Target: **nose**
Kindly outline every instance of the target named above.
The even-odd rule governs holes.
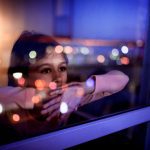
[[[57,83],[58,86],[61,86],[62,82],[61,73],[57,71],[55,71],[53,75],[53,82]]]

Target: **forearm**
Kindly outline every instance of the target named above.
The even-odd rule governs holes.
[[[94,75],[89,79],[92,79],[94,84],[92,85],[94,86],[87,86],[87,81],[84,83],[85,95],[83,99],[82,98],[81,106],[83,105],[91,102],[102,98],[106,96],[108,96],[121,90],[125,87],[129,80],[128,76],[121,72],[116,70],[114,70],[102,75]]]
[[[32,97],[33,97],[35,93],[35,89],[31,88],[25,88],[25,89],[18,87],[1,87],[0,90],[0,102],[3,106],[5,110],[6,111],[12,109],[17,109],[18,107],[19,106],[26,109],[27,108],[33,108]]]

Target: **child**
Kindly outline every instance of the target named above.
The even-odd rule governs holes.
[[[38,131],[42,132],[44,127],[45,131],[55,128],[63,124],[66,123],[71,113],[77,109],[77,108],[86,104],[117,92],[123,89],[129,80],[127,76],[123,73],[119,71],[115,70],[102,75],[94,75],[85,82],[79,82],[67,83],[67,69],[68,61],[66,55],[61,51],[61,48],[57,42],[50,37],[46,35],[28,32],[24,32],[19,38],[16,42],[13,47],[11,58],[10,65],[8,72],[9,82],[9,86],[4,88],[0,88],[0,102],[4,108],[5,111],[9,111],[18,112],[18,110],[25,111],[25,116],[21,117],[29,121],[28,125],[26,125],[27,129],[25,130],[23,129],[26,134],[35,133]],[[66,104],[67,108],[66,112],[61,111],[61,104]],[[18,78],[17,72],[19,76]],[[35,131],[35,127],[37,128]]]

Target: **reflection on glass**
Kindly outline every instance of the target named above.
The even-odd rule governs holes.
[[[31,0],[29,8],[27,3],[22,1],[11,6],[12,2],[1,3],[3,7],[0,11],[2,11],[0,19],[3,23],[2,30],[0,30],[0,38],[2,45],[0,45],[0,77],[0,122],[3,139],[2,144],[25,138],[50,132],[56,129],[64,128],[77,123],[82,123],[106,115],[133,108],[138,105],[140,86],[140,76],[142,67],[145,38],[143,33],[146,30],[143,25],[146,24],[146,12],[141,11],[146,9],[146,0],[144,0],[140,6],[136,3],[131,3],[128,1],[124,3],[120,1],[112,6],[109,1],[104,2],[97,0],[94,2],[87,1],[86,3],[81,1],[75,1],[74,6],[74,10],[70,9],[72,3],[65,1],[63,6],[58,1],[54,3],[47,1],[42,5],[38,2],[36,4]],[[21,32],[19,28],[24,29],[25,28],[37,31],[43,34],[33,32],[24,32],[19,38],[16,43],[14,42]],[[15,17],[19,20],[16,24],[19,26],[17,32],[15,26],[12,27],[11,20],[15,21]],[[12,13],[13,6],[24,9],[18,9],[19,13]],[[31,11],[37,22],[41,22],[41,24],[36,24],[32,22]],[[109,7],[110,9],[101,16],[100,10]],[[133,15],[127,11],[129,6],[133,7],[132,11]],[[92,12],[93,16],[86,15],[92,10],[96,10]],[[49,6],[57,8],[54,12]],[[51,33],[52,37],[42,33]],[[32,11],[33,6],[39,11]],[[126,10],[128,13],[122,13],[122,10]],[[7,72],[8,74],[8,85],[6,84],[7,80]],[[140,12],[135,13],[138,7]],[[142,21],[138,18],[143,17],[143,23]],[[79,6],[86,9],[78,9]],[[55,31],[49,31],[50,28]],[[49,9],[50,12],[44,11]],[[118,17],[119,13],[122,17]],[[50,23],[47,18],[52,21]],[[20,11],[25,9],[25,12]],[[17,14],[23,14],[24,16],[19,15]],[[13,44],[13,51],[11,48]],[[69,12],[72,10],[74,13]]]

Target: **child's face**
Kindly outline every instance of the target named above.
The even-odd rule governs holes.
[[[35,81],[38,80],[44,80],[46,84],[46,86],[48,86],[50,82],[55,82],[57,85],[57,87],[61,86],[67,82],[67,64],[62,54],[57,54],[57,53],[53,51],[51,54],[47,54],[46,56],[41,59],[39,59],[36,63],[32,64],[31,64],[29,72],[28,81],[28,85],[31,86],[35,86]]]

